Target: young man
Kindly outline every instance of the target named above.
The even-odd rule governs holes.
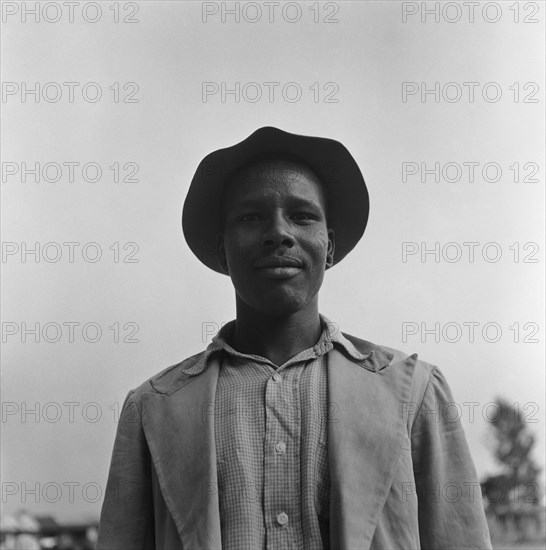
[[[342,260],[361,238],[367,223],[369,207],[367,188],[358,166],[346,148],[335,140],[296,135],[268,127],[259,129],[240,144],[210,154],[200,163],[187,195],[183,213],[183,230],[190,248],[207,267],[230,276],[236,295],[236,319],[224,326],[205,350],[157,374],[127,395],[118,428],[100,523],[98,550],[282,550],[491,549],[477,476],[461,425],[441,414],[453,397],[439,369],[405,354],[344,334],[318,310],[318,294],[326,270]]]

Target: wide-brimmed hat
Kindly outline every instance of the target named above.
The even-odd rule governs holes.
[[[222,232],[222,204],[223,190],[232,175],[244,165],[256,158],[276,156],[298,159],[317,175],[326,193],[328,226],[334,230],[335,238],[334,265],[343,259],[354,247],[363,235],[369,215],[369,196],[363,176],[354,158],[343,144],[333,139],[293,134],[273,127],[264,127],[257,130],[244,140],[235,145],[212,152],[201,161],[192,180],[183,208],[182,221],[183,232],[190,248],[200,261],[213,270],[222,273],[217,254],[217,235]]]

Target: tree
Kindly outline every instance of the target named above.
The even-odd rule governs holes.
[[[535,463],[531,455],[532,450],[535,444],[535,437],[530,431],[528,426],[519,409],[519,405],[512,405],[507,401],[498,397],[495,402],[497,406],[497,413],[491,421],[496,441],[495,456],[502,468],[501,472],[497,475],[487,477],[481,484],[482,488],[482,493],[486,500],[488,512],[494,514],[506,530],[510,522],[518,532],[518,538],[525,538],[525,524],[530,518],[535,519],[539,511],[539,492],[538,475],[541,470]]]

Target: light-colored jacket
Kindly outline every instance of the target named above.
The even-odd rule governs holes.
[[[491,545],[476,472],[459,419],[453,417],[453,399],[448,385],[438,369],[411,356],[344,334],[366,358],[358,363],[335,348],[328,353],[328,387],[329,397],[328,448],[331,485],[330,536],[331,550],[429,550],[490,549]],[[98,550],[221,550],[221,539],[214,432],[214,402],[221,357],[207,350],[159,373],[128,394],[120,417],[100,521]],[[205,361],[209,364],[201,374],[192,376],[182,371],[199,361]]]

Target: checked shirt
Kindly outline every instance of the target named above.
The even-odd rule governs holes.
[[[215,399],[214,421],[222,544],[223,550],[327,550],[329,546],[330,481],[328,463],[328,419],[332,416],[328,399],[327,360],[329,352],[336,344],[357,360],[363,357],[341,333],[336,325],[320,314],[322,333],[317,343],[279,366],[260,356],[240,353],[229,345],[236,321],[225,324],[206,349],[223,351]]]

